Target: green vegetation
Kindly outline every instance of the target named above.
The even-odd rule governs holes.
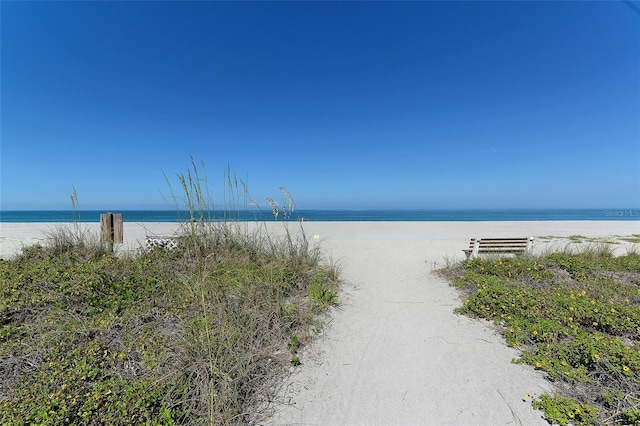
[[[622,424],[640,425],[640,255],[632,249],[624,256],[614,257],[611,251],[599,246],[580,253],[564,252],[551,253],[538,258],[528,257],[476,259],[450,266],[440,271],[467,295],[458,312],[472,317],[489,319],[495,323],[510,345],[521,349],[523,356],[514,362],[528,364],[546,373],[556,386],[557,393],[553,395],[544,394],[533,400],[533,406],[543,411],[549,421],[559,425]]]
[[[632,234],[632,235],[628,237],[624,237],[620,238],[622,240],[627,242],[636,243],[640,243],[640,234]]]
[[[101,244],[79,237],[73,225],[53,232],[50,245],[28,247],[15,259],[0,262],[0,424],[9,425],[236,424],[250,422],[260,401],[264,401],[272,386],[291,366],[301,363],[297,352],[319,325],[318,313],[337,300],[338,271],[324,264],[318,247],[309,245],[302,231],[297,238],[288,231],[280,239],[268,233],[259,222],[254,232],[228,216],[221,222],[207,222],[206,190],[195,166],[187,175],[178,176],[185,193],[183,198],[190,212],[176,250],[156,249],[136,255],[116,256]]]
[[[581,243],[584,239],[588,238],[587,237],[580,235],[572,235],[568,237],[567,237],[570,241],[576,243]]]

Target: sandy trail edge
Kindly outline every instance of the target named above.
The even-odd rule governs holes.
[[[506,346],[489,324],[453,314],[453,309],[460,304],[457,292],[431,273],[433,267],[444,263],[444,259],[459,260],[463,258],[462,251],[470,237],[551,236],[560,237],[553,239],[538,239],[534,247],[539,252],[549,247],[562,247],[568,243],[563,237],[578,235],[611,239],[640,233],[639,221],[562,221],[558,222],[310,222],[304,224],[304,232],[310,236],[316,233],[329,257],[341,264],[345,283],[341,306],[330,313],[329,322],[321,336],[305,349],[301,358],[303,363],[282,384],[274,401],[268,404],[262,424],[368,425],[415,424],[433,425],[454,424],[464,425],[547,424],[525,399],[525,393],[537,395],[550,389],[549,383],[529,367],[510,363],[518,352]],[[14,255],[23,246],[43,241],[45,233],[58,224],[24,224],[0,223],[0,258]],[[125,223],[125,243],[118,250],[136,250],[148,235],[172,235],[179,226],[174,223]],[[82,224],[89,230],[96,233],[100,224]],[[282,232],[282,224],[272,224],[273,232]]]

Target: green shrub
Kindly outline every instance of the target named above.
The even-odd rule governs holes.
[[[545,373],[562,388],[563,395],[543,395],[533,405],[544,411],[548,420],[559,424],[634,423],[636,419],[640,388],[640,256],[634,253],[613,258],[611,249],[597,250],[592,247],[585,252],[567,253],[553,253],[537,258],[515,258],[477,259],[466,261],[453,284],[468,295],[456,311],[473,317],[490,319],[496,323],[510,345],[521,348],[522,356],[514,362],[529,364]]]
[[[553,424],[557,424],[563,426],[570,424],[577,426],[597,424],[597,416],[598,412],[597,408],[590,406],[586,404],[578,403],[572,399],[556,394],[553,397],[544,393],[540,398],[533,401],[534,408],[542,410],[549,421]]]

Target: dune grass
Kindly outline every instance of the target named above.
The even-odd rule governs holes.
[[[640,243],[640,234],[632,234],[631,236],[620,238],[624,241],[634,243]]]
[[[461,264],[449,266],[440,272],[466,295],[458,312],[473,317],[492,320],[510,345],[521,349],[522,356],[513,362],[528,364],[541,371],[555,384],[556,392],[552,395],[544,394],[531,398],[534,407],[541,410],[551,423],[563,425],[620,424],[640,425],[640,256],[635,249],[622,256],[612,256],[613,250],[599,244],[580,252],[576,251],[548,253],[540,257],[496,258],[468,260]]]
[[[0,263],[0,425],[44,424],[51,425],[96,424],[113,425],[134,424],[244,424],[254,422],[261,414],[256,411],[291,365],[299,364],[298,350],[321,325],[318,314],[329,305],[338,303],[338,270],[324,262],[319,246],[308,244],[303,232],[293,233],[287,230],[281,238],[270,234],[259,223],[252,232],[244,223],[234,222],[231,209],[225,209],[223,221],[209,221],[208,194],[194,162],[188,174],[177,176],[185,193],[173,200],[185,203],[190,216],[184,220],[184,231],[175,250],[156,249],[134,255],[117,256],[99,245],[89,243],[68,228],[52,233],[49,245],[28,247],[16,258]]]

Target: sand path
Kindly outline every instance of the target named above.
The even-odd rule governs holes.
[[[538,371],[510,362],[518,356],[487,323],[454,314],[453,309],[460,304],[457,292],[431,272],[435,264],[443,265],[444,257],[463,259],[462,249],[471,236],[583,235],[587,236],[628,235],[640,232],[640,222],[582,222],[384,223],[335,223],[307,224],[305,228],[324,237],[323,247],[341,262],[345,284],[341,307],[334,312],[323,336],[309,346],[301,358],[303,364],[285,382],[274,405],[275,413],[266,423],[273,424],[318,425],[546,425],[540,413],[532,409],[526,394],[537,395],[550,389],[550,385]],[[565,245],[565,240],[538,242],[537,249],[542,251],[546,245]]]

